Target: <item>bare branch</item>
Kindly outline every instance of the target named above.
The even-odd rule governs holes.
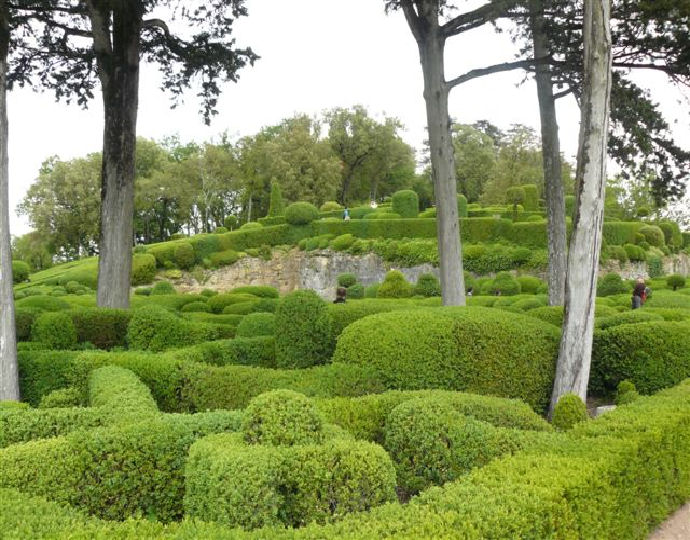
[[[550,59],[546,57],[541,59],[531,59],[512,62],[503,63],[471,70],[451,80],[446,83],[449,90],[456,86],[477,78],[496,73],[520,69],[527,69],[536,65],[549,63]]]
[[[509,10],[518,4],[518,0],[492,0],[481,7],[457,16],[446,23],[442,27],[442,33],[446,38],[483,25],[488,22],[508,14]]]

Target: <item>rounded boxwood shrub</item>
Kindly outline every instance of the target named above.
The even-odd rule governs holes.
[[[241,286],[234,288],[230,291],[230,294],[249,294],[261,298],[279,298],[279,291],[275,287],[267,286]]]
[[[39,315],[33,325],[31,333],[31,337],[32,341],[44,343],[49,349],[69,349],[74,347],[77,343],[77,333],[71,317],[67,312],[48,312]]]
[[[130,349],[141,350],[160,351],[185,345],[189,345],[218,338],[220,325],[213,325],[188,322],[181,319],[162,307],[151,305],[134,310],[127,331],[127,343]]]
[[[175,264],[181,269],[186,270],[190,269],[194,264],[195,260],[194,247],[188,242],[183,242],[175,246],[174,255]]]
[[[433,308],[397,311],[375,314],[356,321],[345,328],[338,339],[333,362],[351,363],[370,368],[375,376],[386,388],[415,390],[431,388],[461,390],[476,393],[521,398],[538,411],[542,411],[549,403],[560,337],[558,328],[527,316],[489,308],[467,307],[463,308]]]
[[[314,292],[309,289],[288,294],[279,301],[275,313],[276,317],[275,321],[276,363],[279,368],[303,368],[325,363],[329,361],[332,353],[331,319],[326,303]]]
[[[215,228],[213,232],[215,234],[224,234],[230,231],[229,230],[227,227],[223,226],[219,226]]]
[[[335,237],[331,242],[330,247],[335,251],[344,251],[348,249],[358,239],[353,235],[349,233]]]
[[[411,284],[407,282],[402,272],[395,270],[390,270],[386,275],[384,280],[378,288],[377,293],[376,292],[378,298],[404,298],[412,296],[413,288]]]
[[[118,346],[125,346],[127,330],[131,314],[129,310],[120,309],[102,308],[95,307],[78,309],[71,312],[71,317],[77,332],[78,341],[82,343],[87,342],[100,349],[108,349]]]
[[[52,289],[50,293],[51,296],[59,297],[68,295],[67,294],[67,292],[65,288],[60,286],[57,286]]]
[[[33,308],[50,312],[56,312],[70,309],[71,305],[66,301],[58,297],[39,295],[34,296],[28,296],[15,302],[16,308]]]
[[[652,246],[659,247],[665,244],[665,238],[663,230],[659,227],[654,225],[645,225],[639,229],[639,233],[645,236],[646,242]]]
[[[314,402],[302,394],[289,390],[282,389],[264,393],[252,399],[245,410],[241,429],[245,441],[250,444],[287,445],[318,443],[323,441],[323,427],[321,418]]]
[[[320,210],[322,212],[330,212],[342,210],[343,208],[340,204],[335,201],[326,201],[321,205]]]
[[[624,282],[619,274],[615,273],[607,273],[597,284],[597,295],[602,297],[622,294],[628,292],[632,293],[630,287]]]
[[[360,284],[355,284],[347,288],[347,298],[354,299],[360,299],[364,298],[365,290],[364,286]]]
[[[251,313],[243,317],[238,326],[236,332],[236,337],[244,337],[267,336],[275,335],[275,316],[273,313],[261,312],[256,313]]]
[[[133,255],[132,264],[131,284],[135,286],[147,284],[152,282],[155,276],[156,270],[156,258],[151,254],[144,253]]]
[[[233,264],[239,260],[239,255],[236,251],[232,250],[224,250],[226,251],[217,252],[210,254],[209,258],[211,265],[215,267],[228,265]]]
[[[15,319],[16,339],[19,341],[29,341],[32,327],[36,319],[41,312],[41,309],[31,308],[15,308]]]
[[[378,290],[380,286],[380,284],[379,283],[375,283],[364,288],[364,297],[367,298],[377,298],[378,296]]]
[[[396,213],[403,218],[416,218],[419,213],[419,201],[417,193],[412,190],[401,190],[393,193],[391,200],[391,207],[392,213]]]
[[[633,402],[638,399],[639,395],[635,386],[630,380],[624,380],[619,383],[617,389],[615,403],[619,406],[628,404]]]
[[[288,206],[285,211],[285,217],[288,224],[293,225],[306,225],[319,218],[319,211],[313,204],[306,202],[295,202]]]
[[[568,393],[560,397],[554,408],[552,423],[557,430],[564,431],[570,430],[578,423],[585,421],[589,419],[585,404],[580,397],[572,393]]]
[[[240,293],[224,293],[208,298],[207,303],[212,313],[221,314],[226,307],[236,304],[250,302],[258,301],[258,297],[252,294]]]
[[[357,276],[353,273],[342,273],[337,276],[337,282],[338,286],[347,288],[352,286],[357,283]]]
[[[392,410],[386,419],[384,448],[388,451],[396,467],[398,487],[407,495],[413,495],[433,485],[442,485],[468,473],[472,468],[482,466],[501,453],[500,447],[494,443],[496,429],[490,424],[466,417],[441,399],[419,398],[403,402]]]
[[[151,290],[150,295],[167,295],[176,294],[177,292],[173,285],[167,281],[159,281],[154,284]]]
[[[67,387],[54,390],[48,394],[44,395],[41,399],[39,406],[39,408],[56,408],[77,407],[82,405],[83,399],[82,393],[77,387]]]
[[[429,273],[425,273],[420,275],[413,290],[414,294],[427,297],[441,296],[441,288],[439,279],[433,274]]]
[[[12,269],[13,283],[19,283],[27,281],[29,277],[30,271],[30,265],[23,261],[12,261]]]
[[[686,283],[686,279],[682,276],[678,274],[674,274],[667,277],[666,282],[667,286],[671,288],[674,292],[679,288],[685,287]]]
[[[249,222],[242,225],[239,230],[257,230],[263,228],[262,224],[258,222]]]
[[[520,294],[521,290],[521,285],[509,272],[499,272],[493,281],[491,286],[494,293],[499,293],[503,296],[511,296]]]
[[[538,278],[531,276],[520,276],[516,278],[516,279],[520,285],[522,295],[523,294],[536,294],[538,290],[540,290],[544,283]]]
[[[255,312],[257,306],[260,300],[256,299],[250,301],[240,302],[225,306],[223,309],[222,314],[227,315],[247,315],[251,313]]]
[[[206,302],[199,301],[195,301],[184,305],[180,308],[180,312],[189,313],[200,313],[202,312],[207,313],[211,311],[211,310]]]
[[[232,230],[237,226],[238,220],[237,216],[231,215],[227,215],[224,219],[223,223],[226,228],[230,230]]]

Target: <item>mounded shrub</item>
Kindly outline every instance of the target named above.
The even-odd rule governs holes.
[[[663,321],[614,326],[602,331],[595,331],[592,356],[592,364],[589,388],[592,393],[599,395],[613,392],[622,380],[630,380],[642,394],[648,394],[676,384],[690,376],[690,349],[687,345],[690,326],[689,322],[667,322]]]
[[[538,278],[531,276],[520,276],[515,278],[520,285],[521,293],[526,294],[536,294],[543,287],[544,283]]]
[[[619,274],[615,273],[607,273],[597,284],[597,296],[603,297],[621,294],[628,292],[632,293],[630,287],[624,282]]]
[[[15,302],[15,308],[33,308],[49,312],[57,312],[70,309],[71,305],[62,298],[41,295],[39,296],[28,296]]]
[[[195,301],[184,305],[180,308],[180,312],[185,313],[208,313],[211,311],[207,303],[202,301]]]
[[[642,323],[654,321],[662,321],[664,320],[662,316],[658,314],[647,312],[647,310],[638,310],[628,311],[604,317],[597,317],[595,320],[595,327],[601,330],[614,326],[617,326],[623,324],[629,324]],[[596,308],[601,311],[601,306]]]
[[[386,422],[384,447],[389,453],[396,467],[398,487],[407,495],[413,495],[433,485],[441,485],[457,479],[475,467],[480,467],[509,449],[508,444],[501,444],[497,429],[489,424],[464,416],[442,399],[422,398],[406,401],[393,409]]]
[[[159,281],[154,284],[151,290],[150,296],[163,295],[173,295],[177,293],[176,289],[174,287],[170,282],[166,281]]]
[[[109,349],[120,346],[125,346],[128,325],[132,313],[128,310],[95,307],[97,308],[85,308],[71,311],[70,315],[77,333],[78,341],[82,343],[88,342],[100,349]]]
[[[273,336],[258,336],[254,337],[239,337],[202,343],[197,345],[171,352],[170,357],[180,361],[189,362],[201,362],[218,366],[228,366],[232,365],[243,366],[252,366],[264,368],[275,368],[275,344]]]
[[[27,281],[31,270],[29,264],[23,261],[12,261],[12,271],[13,283],[21,283]]]
[[[35,440],[55,437],[79,430],[92,428],[104,425],[104,418],[102,412],[94,408],[86,408],[74,406],[73,404],[52,408],[53,404],[57,405],[57,401],[67,401],[66,389],[57,389],[44,397],[45,403],[41,402],[40,408],[29,408],[23,403],[18,403],[10,408],[8,404],[17,402],[2,402],[0,409],[0,448],[4,448],[14,444]]]
[[[218,338],[222,325],[215,325],[187,322],[174,315],[165,309],[158,306],[151,305],[134,310],[127,331],[127,343],[130,349],[139,350],[159,351]]]
[[[348,233],[335,237],[331,242],[330,247],[335,251],[344,251],[350,248],[354,243],[357,239],[353,234]]]
[[[335,201],[326,201],[320,206],[319,210],[324,213],[329,212],[339,211],[343,209],[343,208],[340,204]]]
[[[42,397],[40,402],[39,407],[44,409],[51,408],[56,408],[77,407],[83,404],[83,396],[81,391],[75,387],[67,387],[54,390]]]
[[[628,380],[622,380],[618,385],[616,393],[616,397],[615,401],[616,405],[620,406],[629,404],[635,401],[639,398],[639,394],[637,390],[632,382]]]
[[[312,400],[302,394],[289,390],[275,390],[260,395],[252,399],[245,410],[241,430],[247,443],[252,444],[265,444],[274,446],[319,443],[323,441],[323,427],[321,418]]]
[[[657,247],[661,246],[665,244],[665,238],[663,230],[659,227],[654,225],[645,225],[640,228],[638,232],[645,236],[646,241],[649,245]]]
[[[559,331],[552,326],[526,316],[485,308],[470,307],[423,309],[376,314],[353,323],[344,329],[338,340],[333,361],[370,367],[388,389],[417,389],[428,388],[451,389],[523,399],[537,410],[543,410],[549,401],[559,341]]]
[[[416,218],[419,213],[419,201],[417,193],[412,190],[401,190],[396,192],[392,195],[391,202],[392,213],[398,214],[401,218]]]
[[[77,333],[72,319],[68,313],[64,312],[50,312],[40,314],[32,326],[31,337],[33,341],[44,343],[49,349],[69,349],[74,347],[77,343]]]
[[[246,293],[231,293],[219,294],[215,296],[208,298],[207,302],[206,302],[211,312],[218,314],[222,313],[227,306],[240,303],[258,301],[258,297],[252,294]]]
[[[337,282],[338,286],[347,288],[351,287],[357,283],[357,278],[356,274],[352,273],[342,273],[337,276]]]
[[[413,288],[411,284],[407,282],[402,272],[395,270],[390,270],[386,275],[383,281],[378,288],[376,294],[378,298],[404,298],[412,296]]]
[[[365,294],[365,289],[363,285],[359,284],[355,284],[347,288],[347,297],[351,299],[360,299],[364,298]]]
[[[233,264],[239,260],[239,255],[236,251],[232,250],[226,250],[220,252],[212,253],[209,257],[212,266],[216,267],[229,265]]]
[[[241,337],[273,336],[275,332],[275,315],[272,313],[251,313],[243,317],[241,321],[237,327],[236,336]]]
[[[325,363],[329,361],[333,350],[331,331],[332,322],[326,303],[311,290],[304,290],[291,293],[282,298],[278,303],[275,314],[276,363],[279,368],[303,368]]]
[[[256,297],[263,298],[279,298],[279,291],[275,287],[269,286],[241,286],[233,288],[230,292],[232,294],[243,294],[252,295]]]
[[[247,222],[240,227],[240,230],[244,231],[248,231],[253,230],[257,231],[263,228],[262,224],[258,222]]]
[[[17,341],[27,341],[30,339],[32,327],[36,319],[41,312],[41,309],[31,308],[15,308],[15,321],[16,337]]]
[[[683,243],[683,239],[680,230],[679,226],[677,223],[670,221],[663,221],[658,223],[658,226],[663,232],[666,245],[673,248],[678,248],[682,247]]]
[[[467,198],[462,194],[457,194],[458,210],[458,214],[459,218],[468,218],[468,205]],[[436,217],[436,208],[434,208],[433,216],[428,217]]]
[[[521,285],[509,272],[499,272],[493,281],[491,287],[494,293],[499,293],[503,296],[511,296],[520,294],[521,290]]]
[[[247,315],[256,311],[256,309],[259,303],[258,299],[255,300],[240,302],[225,306],[223,309],[222,314],[227,315]]]
[[[224,218],[224,219],[223,223],[225,227],[231,231],[236,227],[238,223],[238,217],[233,215],[229,215]]]
[[[155,276],[156,270],[156,260],[154,256],[147,253],[141,254],[133,254],[131,281],[132,286],[144,285],[152,282]]]
[[[572,429],[577,423],[585,421],[589,419],[585,404],[579,396],[569,393],[560,397],[554,408],[552,423],[557,430],[564,431]]]
[[[667,286],[671,288],[674,292],[679,288],[683,288],[686,284],[686,278],[678,274],[674,274],[667,277],[666,282]]]
[[[623,248],[625,251],[628,259],[632,262],[646,261],[646,253],[642,247],[629,243],[623,244]]]
[[[319,211],[313,204],[306,202],[295,202],[288,206],[285,211],[285,217],[288,224],[297,226],[306,225],[319,218]]]
[[[420,275],[413,290],[414,294],[427,297],[441,296],[441,288],[439,279],[433,274],[429,273],[425,273]]]

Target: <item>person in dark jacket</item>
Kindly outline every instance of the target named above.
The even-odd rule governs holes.
[[[646,288],[645,282],[643,278],[638,278],[633,290],[632,301],[632,309],[640,308],[643,304],[646,297]]]

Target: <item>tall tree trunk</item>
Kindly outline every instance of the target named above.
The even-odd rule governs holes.
[[[11,400],[19,401],[20,396],[19,391],[13,287],[10,232],[9,225],[9,184],[8,127],[6,80],[9,43],[9,29],[8,10],[5,0],[0,0],[0,401]]]
[[[444,64],[444,53],[445,39],[442,35],[438,22],[438,3],[430,2],[425,7],[424,18],[426,23],[424,27],[418,26],[412,29],[418,44],[424,80],[424,96],[426,107],[433,182],[437,207],[437,234],[440,264],[439,263],[443,305],[466,305],[457,201],[457,190],[450,120],[448,113],[448,99],[449,87],[445,81]],[[406,10],[406,17],[411,25],[409,14]]]
[[[577,183],[575,215],[568,259],[564,324],[551,402],[550,414],[561,395],[567,393],[575,393],[585,400],[590,369],[598,262],[602,236],[605,187],[611,71],[610,0],[584,0],[584,82],[581,109],[581,120],[576,179]]]
[[[97,303],[102,307],[125,308],[129,306],[129,299],[133,236],[135,154],[138,101],[140,24],[136,13],[116,10],[113,16],[112,45],[107,23],[108,15],[92,8],[92,26],[102,88],[105,121],[104,125],[101,191],[101,227]]]
[[[548,284],[550,305],[564,305],[567,252],[565,213],[565,199],[557,120],[550,67],[547,63],[538,63],[536,67],[536,79],[541,125],[542,151],[548,226]],[[534,53],[535,58],[539,59],[552,56],[545,28],[544,8],[551,0],[531,0],[530,6]]]

